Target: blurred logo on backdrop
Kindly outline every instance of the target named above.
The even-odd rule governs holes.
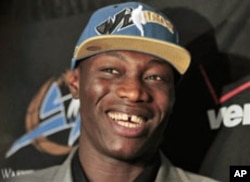
[[[61,77],[57,78],[52,78],[47,81],[40,89],[33,99],[32,99],[28,108],[25,120],[26,129],[26,133],[18,139],[17,139],[6,153],[6,157],[10,157],[24,147],[29,145],[33,145],[39,151],[47,153],[51,155],[57,155],[68,154],[72,149],[77,142],[79,136],[80,126],[79,105],[79,101],[71,98],[72,97],[67,86],[67,80],[69,72],[70,71],[66,71]],[[63,137],[54,136],[63,131]]]

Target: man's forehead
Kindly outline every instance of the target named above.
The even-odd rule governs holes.
[[[109,56],[117,58],[122,60],[126,60],[126,57],[142,57],[142,58],[144,57],[148,59],[148,60],[152,60],[152,62],[157,62],[162,63],[166,62],[166,61],[156,56],[146,53],[135,51],[119,50],[115,50],[117,51],[109,51],[96,55],[99,56],[103,56],[101,55],[108,56]]]
[[[126,53],[130,53],[129,54],[132,58],[134,54],[135,57],[136,56],[141,55],[139,56],[146,57],[148,61],[147,64],[152,65],[156,64],[165,65],[171,66],[167,61],[160,58],[154,55],[153,55],[146,53],[134,51],[109,51],[111,52],[106,52],[104,53],[105,55],[115,57],[121,60],[126,60]],[[144,61],[142,60],[135,60],[138,61]]]
[[[129,64],[138,63],[146,63],[146,65],[151,66],[157,66],[170,67],[171,69],[175,69],[171,66],[172,65],[165,60],[164,60],[156,56],[146,53],[139,52],[135,51],[120,50],[116,50],[112,51],[109,51],[101,53],[98,54],[85,59],[84,61],[79,62],[78,68],[80,64],[81,65],[85,65],[88,66],[92,65],[91,62],[96,62],[93,60],[101,60],[103,57],[103,63],[107,62],[111,60],[115,60],[119,61],[126,62],[132,58],[133,61],[132,62],[131,60]],[[108,57],[112,58],[113,59],[108,59]]]

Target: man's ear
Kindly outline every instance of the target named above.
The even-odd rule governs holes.
[[[79,69],[77,68],[72,71],[68,71],[67,74],[66,79],[65,79],[71,93],[73,98],[76,99],[80,98],[79,97]]]

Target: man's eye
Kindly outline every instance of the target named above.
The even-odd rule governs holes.
[[[102,70],[102,71],[113,74],[118,74],[119,73],[116,69],[110,68],[106,68]]]
[[[153,81],[158,81],[166,83],[169,83],[171,80],[171,78],[167,76],[161,75],[149,75],[151,76],[147,76],[146,79],[146,80]]]
[[[159,81],[163,80],[162,77],[161,77],[157,75],[153,75],[149,76],[145,79],[151,80],[155,80]]]

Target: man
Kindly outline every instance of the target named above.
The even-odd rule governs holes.
[[[140,181],[144,182],[151,181],[172,181],[176,182],[185,181],[214,181],[214,180],[188,172],[173,166],[167,158],[161,153],[159,146],[175,101],[175,85],[181,75],[187,71],[190,63],[190,56],[188,51],[178,45],[178,34],[170,20],[159,12],[144,4],[135,2],[124,3],[108,6],[96,11],[90,19],[77,44],[71,64],[72,74],[68,82],[73,97],[80,100],[80,113],[82,121],[79,147],[75,149],[61,166],[57,166],[14,179],[9,181],[53,181],[57,182],[86,181],[102,182],[109,181],[121,182]]]

